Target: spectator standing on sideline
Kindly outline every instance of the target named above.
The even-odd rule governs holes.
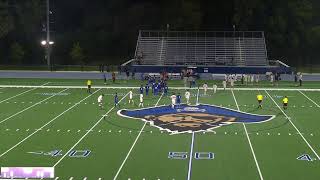
[[[300,73],[299,78],[299,86],[302,86],[302,73]]]
[[[116,77],[116,76],[115,72],[112,72],[112,79],[113,83],[115,83]]]

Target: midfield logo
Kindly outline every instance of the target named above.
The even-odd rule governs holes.
[[[230,109],[226,108],[209,105],[199,105],[195,106],[181,105],[178,108],[172,109],[171,106],[164,106],[131,110],[124,109],[117,112],[119,116],[130,118],[139,119],[150,123],[150,125],[169,132],[174,134],[177,133],[188,133],[205,131],[209,131],[215,128],[236,123],[260,123],[271,120],[275,117],[271,115],[261,115],[251,114]]]

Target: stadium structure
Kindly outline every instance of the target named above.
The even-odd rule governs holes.
[[[198,73],[209,73],[222,74],[226,73],[249,74],[263,74],[269,72],[282,74],[291,72],[291,68],[287,65],[279,60],[268,60],[267,46],[265,39],[265,35],[263,31],[150,31],[140,30],[137,41],[134,59],[122,64],[122,66],[130,66],[133,71],[145,73],[157,73],[163,71],[174,73],[179,73],[182,69],[193,68]]]

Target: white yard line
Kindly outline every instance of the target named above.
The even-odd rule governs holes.
[[[233,90],[248,91],[268,90],[277,91],[312,91],[319,92],[320,90],[320,89],[317,88],[313,89],[307,89],[287,88],[267,88],[261,87],[263,88],[254,87],[250,87],[252,88],[233,88]],[[79,89],[85,89],[88,87],[86,86],[43,86],[45,85],[40,86],[20,85],[0,85],[0,87],[4,87],[4,88],[8,87],[15,88],[51,88],[51,89],[55,88],[59,89],[60,88]],[[141,87],[137,86],[94,86],[91,88],[100,89],[138,89]],[[184,90],[187,88],[183,87],[170,87],[170,89],[180,90]],[[208,90],[212,90],[214,88],[208,88]],[[218,88],[218,90],[223,90],[223,88]],[[197,88],[188,88],[191,89],[199,89]],[[226,88],[227,90],[231,90],[230,88]],[[202,89],[204,88],[199,88]]]
[[[140,130],[140,131],[132,145],[127,154],[125,158],[122,163],[113,179],[114,180],[116,180],[122,169],[127,160],[131,153],[131,151],[132,151],[140,136],[147,123],[147,121],[146,121]],[[162,94],[158,100],[154,107],[157,107],[160,101],[163,96],[163,92]]]
[[[315,155],[319,161],[320,159],[320,158],[316,151],[314,149],[306,139],[300,131],[291,120],[290,116],[289,118],[288,116],[281,108],[272,97],[266,90],[265,91],[274,103],[286,117],[298,133],[308,146]]]
[[[193,131],[192,135],[192,139],[190,147],[189,162],[188,169],[188,173],[187,180],[190,180],[191,179],[192,165],[193,154],[194,142],[195,134]]]
[[[55,96],[69,89],[65,89],[51,96],[36,103],[16,113],[0,121],[0,124],[8,120],[13,117],[15,117],[15,116],[20,114],[29,109],[47,100],[54,97]]]
[[[299,89],[299,92],[313,103],[318,107],[320,107],[315,101],[310,98],[305,94],[301,91]]]
[[[0,158],[15,148],[28,139],[41,130],[51,123],[64,114],[70,110],[77,106],[82,102],[93,95],[100,90],[100,89],[98,90],[81,100],[77,103],[70,107],[66,110],[61,113],[57,116],[55,117],[45,124],[32,133],[16,144],[10,148],[0,155]]]
[[[110,110],[99,119],[85,134],[66,152],[68,153],[66,153],[52,166],[55,167],[69,154],[70,154],[70,152],[83,140],[92,130],[93,132],[93,130],[105,117],[106,116],[116,107],[114,105]],[[119,103],[128,96],[129,92],[126,95],[119,100]]]
[[[260,180],[263,180],[263,178],[260,168],[259,164],[256,157],[255,152],[252,145],[250,138],[248,134],[247,129],[244,123],[242,123],[244,128],[247,139],[251,150],[251,152],[253,156],[257,169],[259,174]],[[237,107],[238,111],[240,111],[240,109],[238,103],[234,94],[233,90],[231,90],[235,103]]]
[[[48,82],[43,84],[39,86],[30,87],[33,89],[30,89],[19,94],[13,96],[4,100],[0,101],[0,103],[1,103],[14,98],[29,92],[41,87],[42,87],[50,83],[51,82]],[[0,87],[5,88],[5,86],[0,86]]]

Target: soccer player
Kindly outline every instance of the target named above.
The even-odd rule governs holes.
[[[134,105],[133,94],[132,90],[131,89],[129,92],[129,104],[132,102]]]
[[[105,73],[103,75],[104,83],[106,86],[107,82],[107,78]]]
[[[143,100],[143,94],[140,94],[140,100],[139,107],[142,106],[140,107],[144,107]]]
[[[145,89],[147,97],[149,92],[150,87],[149,84],[146,84]]]
[[[213,89],[214,95],[217,91],[217,85],[215,84],[213,84]]]
[[[263,95],[259,94],[257,96],[258,104],[258,108],[261,108],[262,110],[262,105]]]
[[[299,86],[302,86],[302,73],[300,73],[299,78]]]
[[[286,111],[288,104],[288,97],[286,95],[283,99],[283,107]]]
[[[168,90],[168,86],[166,84],[164,87],[164,95],[167,96]]]
[[[190,93],[188,89],[185,93],[185,95],[186,101],[189,106],[190,102],[189,104],[190,97]]]
[[[140,94],[143,94],[143,89],[144,91],[143,86],[144,85],[141,85],[139,91],[140,89]]]
[[[233,90],[234,87],[234,81],[235,81],[233,77],[230,79],[230,85]]]
[[[152,85],[152,94],[155,95],[156,93],[155,94],[156,88],[156,83],[153,82]]]
[[[91,93],[91,89],[92,81],[91,80],[87,80],[87,92],[90,93]]]
[[[176,98],[177,98],[175,94],[173,93],[171,97],[170,97],[172,102],[171,106],[174,110],[176,103]]]
[[[207,83],[204,83],[203,85],[204,91],[204,95],[208,94],[207,93],[208,86]]]
[[[114,97],[115,108],[116,107],[120,107],[119,102],[119,101],[118,97],[117,92]]]
[[[227,83],[225,79],[222,83],[223,85],[224,90],[226,90],[226,87]]]
[[[112,72],[112,79],[113,83],[115,83],[116,77],[116,76],[115,72]]]
[[[98,104],[101,110],[102,108],[103,110],[103,101],[102,103],[104,94],[101,94],[98,98]]]
[[[178,95],[176,97],[176,103],[178,107],[180,106],[181,102],[181,96],[179,92]]]

